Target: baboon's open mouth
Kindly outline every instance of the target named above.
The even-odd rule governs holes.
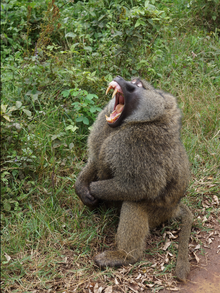
[[[114,89],[112,96],[113,99],[115,95],[115,103],[113,112],[112,112],[108,118],[106,115],[106,121],[111,124],[112,123],[114,123],[120,116],[123,110],[125,101],[124,98],[124,96],[122,90],[120,86],[117,82],[113,81],[111,81],[106,91],[106,95],[110,90],[110,89]]]

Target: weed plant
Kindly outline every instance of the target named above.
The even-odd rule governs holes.
[[[109,249],[113,246],[118,217],[114,210],[100,209],[99,213],[92,212],[81,204],[74,191],[74,183],[78,173],[87,160],[86,143],[89,130],[99,111],[107,101],[104,95],[105,89],[114,76],[120,75],[127,79],[134,75],[139,75],[151,82],[155,86],[171,93],[177,97],[179,105],[183,113],[182,139],[190,159],[192,176],[185,200],[195,214],[200,215],[203,208],[202,202],[205,197],[211,203],[215,194],[220,200],[220,110],[220,46],[218,21],[219,11],[218,3],[214,1],[217,8],[213,11],[208,5],[204,10],[210,12],[205,23],[201,15],[201,6],[198,1],[192,1],[191,7],[186,0],[166,1],[94,1],[41,1],[35,2],[2,0],[2,48],[2,84],[1,123],[1,167],[2,281],[1,285],[3,292],[62,292],[69,288],[82,290],[85,280],[114,276],[114,269],[108,269],[103,272],[95,271],[91,258],[100,250]],[[164,272],[173,270],[175,261],[166,266]],[[214,213],[219,216],[219,206]],[[158,230],[159,235],[163,235],[164,230]],[[207,217],[213,211],[207,209]],[[170,246],[170,251],[176,252],[174,247]],[[176,224],[171,224],[174,230]],[[202,223],[199,228],[204,229]]]

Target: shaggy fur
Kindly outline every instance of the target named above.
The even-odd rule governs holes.
[[[93,126],[88,141],[89,158],[87,164],[79,175],[75,185],[76,192],[84,203],[89,206],[95,206],[100,200],[109,202],[120,201],[122,204],[119,224],[116,237],[117,251],[106,251],[96,256],[94,261],[100,266],[119,266],[133,263],[141,259],[145,246],[145,241],[150,229],[172,218],[182,217],[182,229],[179,239],[179,248],[176,269],[176,274],[179,280],[185,281],[189,272],[188,245],[193,218],[191,212],[184,204],[180,203],[189,182],[189,167],[188,158],[180,139],[181,114],[174,96],[155,89],[146,82],[141,80],[143,87],[134,91],[137,96],[137,104],[132,111],[119,126],[112,128],[106,121],[105,115],[109,116],[114,106],[114,99],[102,110]],[[128,82],[120,80],[122,89],[126,86]],[[122,90],[126,97],[126,91]]]

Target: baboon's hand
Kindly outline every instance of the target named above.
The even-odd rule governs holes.
[[[80,197],[83,203],[86,205],[92,207],[90,206],[95,206],[98,202],[98,200],[93,197],[90,193],[88,188],[84,187],[83,190],[83,192]]]
[[[98,201],[98,200],[93,197],[90,193],[89,188],[86,186],[82,186],[83,185],[79,186],[75,186],[77,187],[75,189],[77,194],[80,198],[82,202],[86,205],[90,207],[93,207],[97,205]]]

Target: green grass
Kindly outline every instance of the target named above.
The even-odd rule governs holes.
[[[165,242],[163,236],[166,231],[178,231],[180,225],[175,222],[154,231],[147,243],[146,255],[143,261],[125,270],[108,269],[101,271],[95,267],[92,259],[98,251],[113,248],[118,219],[117,212],[103,209],[96,213],[83,206],[74,191],[74,183],[78,173],[87,159],[86,146],[88,127],[79,123],[77,131],[66,130],[67,126],[75,124],[74,117],[75,113],[71,104],[73,100],[64,98],[60,93],[68,86],[64,84],[52,84],[50,88],[43,87],[36,103],[31,100],[31,96],[24,94],[28,89],[22,70],[13,69],[18,75],[13,83],[4,83],[4,104],[10,105],[16,101],[22,101],[22,107],[31,111],[33,116],[28,116],[21,108],[13,110],[10,123],[2,117],[2,182],[1,186],[2,202],[2,247],[1,251],[2,267],[2,291],[7,292],[71,292],[76,288],[76,292],[83,292],[88,285],[94,286],[96,282],[105,286],[115,285],[115,280],[127,280],[140,274],[147,274],[146,284],[155,284],[155,292],[173,282],[176,252],[175,241],[165,252],[162,248]],[[185,200],[195,215],[191,243],[199,243],[197,231],[210,231],[212,227],[201,221],[205,214],[207,218],[211,216],[219,221],[219,207],[214,202],[214,196],[220,197],[220,65],[220,42],[218,36],[197,28],[189,21],[191,27],[186,28],[182,27],[179,33],[178,26],[168,30],[161,39],[155,40],[153,50],[148,57],[150,65],[148,69],[139,71],[153,84],[176,96],[183,113],[182,130],[182,139],[190,159],[192,176]],[[161,260],[165,258],[167,251],[171,254],[164,270],[160,269]],[[155,283],[154,276],[162,281]],[[98,78],[102,79],[102,73],[98,72]],[[100,97],[102,104],[105,98]],[[140,56],[143,60],[146,56]],[[126,70],[126,64],[122,71]]]

